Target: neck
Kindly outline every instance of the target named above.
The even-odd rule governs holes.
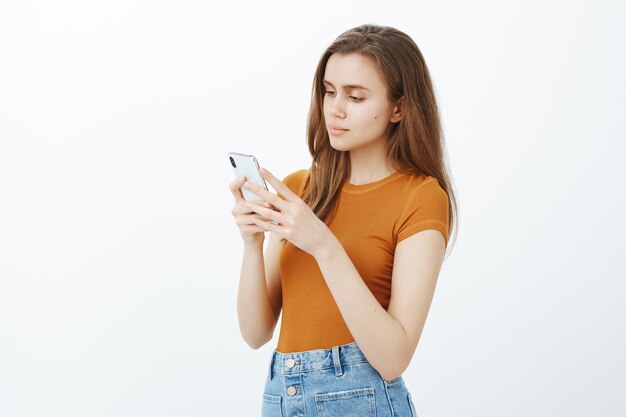
[[[386,149],[380,146],[373,149],[359,149],[350,151],[351,171],[348,182],[355,185],[370,183],[383,179],[392,173],[396,170],[391,161],[386,158]]]

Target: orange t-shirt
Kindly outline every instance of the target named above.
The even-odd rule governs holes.
[[[388,308],[391,295],[391,280],[394,254],[397,243],[413,234],[426,229],[435,229],[443,233],[447,246],[449,225],[448,216],[448,196],[435,178],[430,176],[405,174],[397,171],[384,178],[368,184],[356,185],[347,182],[343,184],[336,214],[328,227],[341,243],[366,285],[385,310]],[[319,349],[329,349],[334,346],[355,342],[314,258],[286,240],[279,254],[279,267],[282,291],[282,318],[277,350],[282,353],[287,353]],[[302,196],[309,170],[300,170],[287,176],[283,181],[294,193]]]

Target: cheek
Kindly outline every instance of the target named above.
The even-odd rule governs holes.
[[[386,125],[388,121],[388,116],[386,112],[386,108],[379,106],[363,106],[357,111],[353,113],[355,117],[359,122],[361,124],[370,126],[375,125]]]

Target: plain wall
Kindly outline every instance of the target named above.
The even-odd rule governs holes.
[[[5,1],[0,4],[0,417],[259,416],[269,358],[279,336],[256,351],[246,345],[237,329],[236,300],[243,244],[230,212],[234,202],[227,186],[234,177],[226,156],[229,151],[250,153],[279,178],[310,165],[305,135],[312,77],[322,51],[343,31],[363,23],[391,25],[411,35],[426,58],[437,92],[446,138],[446,151],[460,211],[458,238],[442,269],[430,313],[415,356],[404,376],[420,417],[626,416],[626,326],[624,232],[626,131],[623,122],[626,111],[625,2],[616,1],[520,1],[294,2],[114,1]]]

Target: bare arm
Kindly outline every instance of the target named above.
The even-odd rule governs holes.
[[[433,297],[437,280],[445,253],[445,241],[443,236],[438,230],[424,230],[409,237],[398,244],[395,252],[392,276],[392,296],[386,312],[363,281],[341,244],[335,240],[316,256],[320,268],[345,321],[356,342],[368,360],[384,379],[390,380],[402,374],[408,366],[415,351],[423,329]]]
[[[262,252],[263,248],[263,241],[252,243],[244,243],[244,247],[241,272],[238,291],[237,302],[238,321],[241,334],[243,338],[253,349],[257,349],[272,339],[275,327],[277,323],[282,305],[282,296],[278,266],[278,254],[280,250],[280,237],[271,232],[270,240],[264,257]]]
[[[281,246],[280,237],[271,232],[270,240],[264,258],[263,249],[265,237],[265,231],[254,224],[255,220],[261,217],[248,209],[240,188],[246,177],[236,179],[229,185],[235,200],[235,205],[232,212],[244,243],[243,248],[243,255],[237,299],[237,310],[240,332],[244,340],[255,350],[271,340],[282,306],[282,298],[280,280],[278,268],[278,256]],[[257,203],[249,203],[256,206]]]

